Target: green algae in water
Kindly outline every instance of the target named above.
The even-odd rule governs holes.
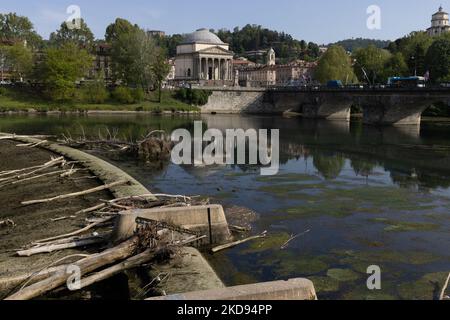
[[[379,218],[377,219],[373,219],[370,221],[378,223],[383,223],[389,225],[384,230],[387,232],[403,232],[424,231],[433,231],[439,229],[439,225],[434,224],[430,223],[420,223],[403,221],[384,219],[386,218]]]
[[[364,251],[360,252],[352,251],[334,251],[337,256],[341,256],[342,258],[341,262],[350,265],[354,264],[358,262],[364,262],[368,263],[368,266],[373,264],[378,265],[386,263],[401,263],[413,265],[423,265],[432,263],[441,260],[441,257],[440,257],[428,252],[403,252],[383,250],[384,251]]]
[[[290,173],[288,174],[281,174],[274,176],[269,176],[257,177],[256,181],[265,183],[284,182],[310,182],[314,183],[315,182],[320,181],[320,178],[316,176],[312,176],[304,174]]]
[[[275,256],[271,256],[270,259],[263,262],[265,265],[273,267],[275,274],[280,278],[291,278],[297,276],[310,276],[319,274],[327,270],[329,267],[328,263],[319,257],[305,256],[300,257],[290,252],[282,251],[283,252],[276,253]]]
[[[317,293],[319,294],[322,293],[328,293],[339,292],[340,288],[340,283],[339,281],[329,277],[321,277],[316,276],[312,277],[309,277],[309,280],[313,282]]]
[[[414,282],[404,283],[399,285],[397,289],[399,295],[402,299],[407,300],[434,300],[438,298],[443,287],[446,279],[448,275],[448,272],[440,272],[438,273],[431,273],[426,275],[420,279]]]
[[[276,249],[279,250],[291,237],[291,235],[287,233],[281,233],[277,234],[272,234],[263,239],[259,241],[257,240],[250,243],[247,249],[243,250],[241,254],[251,254],[263,252]]]
[[[354,271],[350,269],[331,269],[327,271],[327,276],[340,282],[352,282],[357,280],[360,279],[360,275]]]

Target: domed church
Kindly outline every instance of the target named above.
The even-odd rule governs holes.
[[[432,16],[432,26],[427,31],[428,35],[433,36],[438,36],[446,32],[450,32],[449,14],[443,10],[442,5],[439,9],[439,11]]]
[[[229,50],[229,45],[220,40],[218,36],[206,29],[200,29],[195,32],[187,35],[179,46],[177,46],[177,55],[175,61],[176,75],[174,80],[192,82],[199,82],[205,84],[215,84],[213,85],[224,84],[233,80],[233,61],[234,53]]]

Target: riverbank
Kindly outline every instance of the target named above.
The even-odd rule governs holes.
[[[164,91],[161,103],[157,102],[153,96],[149,96],[142,102],[130,104],[123,104],[112,100],[108,100],[103,103],[96,104],[80,102],[53,102],[30,94],[14,92],[9,90],[0,93],[0,113],[12,113],[16,112],[31,113],[47,113],[56,112],[60,113],[67,112],[67,113],[74,112],[78,113],[95,112],[145,112],[159,114],[157,113],[174,112],[198,112],[199,108],[185,103],[176,99],[174,92],[168,91]]]

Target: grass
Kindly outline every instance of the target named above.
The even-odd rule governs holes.
[[[93,104],[82,102],[55,102],[27,93],[21,93],[10,90],[3,90],[0,94],[0,112],[17,111],[28,112],[32,110],[39,112],[46,112],[57,111],[66,112],[77,111],[81,112],[88,111],[130,111],[153,112],[157,113],[169,111],[174,112],[185,112],[198,111],[199,107],[191,106],[174,98],[174,92],[166,91],[163,92],[161,103],[157,102],[156,93],[147,96],[145,100],[139,103],[131,104],[123,104],[110,100],[100,104]]]

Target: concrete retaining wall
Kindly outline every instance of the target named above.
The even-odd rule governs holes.
[[[286,281],[280,281],[239,286],[220,289],[186,293],[163,297],[148,299],[153,301],[164,300],[168,301],[173,300],[180,301],[184,300],[193,301],[208,301],[221,300],[232,301],[236,300],[253,301],[287,300],[317,300],[316,292],[313,283],[306,279],[297,278]]]

